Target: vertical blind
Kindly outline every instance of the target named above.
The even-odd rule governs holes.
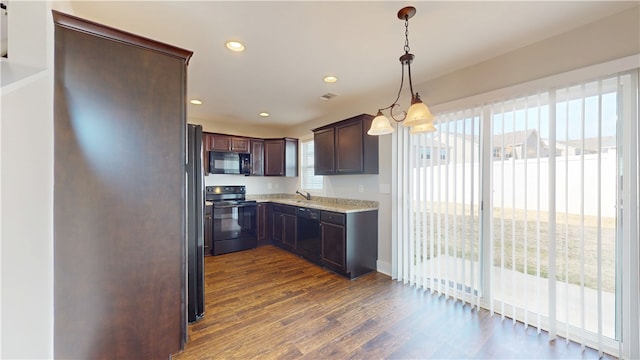
[[[397,242],[394,273],[398,280],[496,313],[549,333],[551,340],[557,335],[614,355],[637,354],[638,319],[630,319],[622,314],[637,314],[637,295],[638,221],[622,222],[625,216],[637,219],[638,180],[637,119],[637,75],[635,71],[490,103],[482,106],[437,115],[437,133],[411,135],[400,126],[396,139],[395,169],[397,174],[394,231]],[[624,214],[622,203],[631,203]]]

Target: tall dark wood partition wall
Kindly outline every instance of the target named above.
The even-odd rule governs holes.
[[[91,359],[165,359],[182,348],[186,333],[185,288],[185,146],[187,65],[191,52],[61,13],[53,10],[55,29],[54,154],[54,352],[56,358]]]

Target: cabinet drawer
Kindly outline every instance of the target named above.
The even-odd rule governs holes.
[[[277,212],[287,214],[295,215],[296,213],[296,207],[294,207],[286,205],[282,205],[274,204],[272,210],[274,211],[272,212]]]
[[[322,211],[321,216],[321,221],[340,225],[344,225],[345,223],[345,214],[338,213],[325,211]]]

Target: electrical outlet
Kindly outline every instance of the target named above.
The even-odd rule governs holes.
[[[358,187],[358,191],[361,193],[365,192],[364,191],[364,186],[363,184],[359,184]]]

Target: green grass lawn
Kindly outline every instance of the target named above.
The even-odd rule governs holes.
[[[600,237],[598,236],[597,217],[585,216],[584,221],[580,215],[559,213],[556,216],[556,281],[567,281],[571,284],[580,285],[583,280],[586,287],[597,289],[598,274],[597,267],[598,239],[600,239],[601,252],[602,290],[615,293],[615,218],[602,218]],[[503,260],[504,267],[524,273],[526,264],[526,273],[539,276],[546,278],[548,273],[549,236],[548,227],[548,214],[542,211],[538,222],[536,211],[529,211],[505,209],[504,215],[499,207],[493,210],[493,265],[500,267]],[[441,254],[460,257],[468,257],[472,250],[477,260],[479,254],[478,243],[478,212],[477,207],[472,215],[468,205],[463,215],[462,206],[457,206],[457,216],[455,206],[449,204],[449,213],[447,217],[446,204],[434,207],[433,221],[434,227],[433,231],[436,248],[433,255],[429,254],[430,247],[427,243],[427,258]],[[431,239],[431,215],[428,209],[414,212],[415,234],[427,240]],[[441,251],[437,250],[438,236],[441,242]],[[448,235],[449,248],[444,247]],[[502,259],[501,245],[504,247],[504,259]],[[584,272],[580,263],[584,257]],[[466,228],[461,227],[464,218]],[[581,249],[584,240],[584,255]],[[457,231],[458,241],[454,240]],[[473,220],[473,229],[469,228]],[[457,244],[457,253],[453,250]],[[582,281],[580,274],[585,274]],[[512,252],[515,247],[515,258]],[[463,238],[465,245],[463,249]]]

